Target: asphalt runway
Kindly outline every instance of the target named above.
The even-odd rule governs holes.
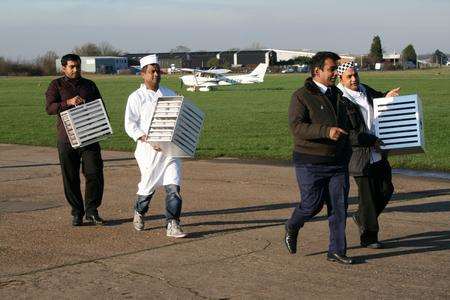
[[[146,218],[146,231],[136,232],[131,223],[139,171],[131,153],[105,151],[105,192],[100,214],[109,222],[104,227],[91,226],[72,227],[69,208],[65,201],[56,150],[52,148],[0,144],[0,299],[92,298],[109,299],[186,298],[191,299],[272,298],[379,298],[392,299],[431,298],[450,299],[450,180],[409,176],[394,174],[395,195],[380,218],[380,239],[386,247],[377,251],[359,247],[357,228],[349,216],[347,224],[348,255],[358,259],[358,264],[345,266],[327,261],[325,257],[328,243],[328,225],[325,209],[299,232],[299,253],[290,256],[283,245],[284,223],[297,203],[299,194],[292,167],[282,163],[227,159],[211,160],[187,160],[183,162],[183,227],[189,234],[187,238],[175,240],[165,237],[164,216],[164,191],[158,190]],[[356,188],[352,179],[349,215],[356,209]]]

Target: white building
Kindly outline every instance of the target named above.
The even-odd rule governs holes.
[[[383,60],[386,62],[391,62],[395,65],[400,62],[401,54],[399,53],[394,52],[394,53],[387,54],[383,54]]]
[[[300,57],[308,57],[310,58],[314,56],[316,52],[304,51],[287,50],[277,49],[265,49],[268,51],[273,51],[276,53],[277,61],[278,62],[291,60]]]
[[[314,56],[316,53],[309,50],[292,50],[272,49],[266,49],[264,50],[271,51],[272,51],[276,53],[277,62],[286,61],[287,61],[298,58],[299,57],[306,57],[310,58]],[[340,54],[338,55],[342,58],[341,59],[354,61],[355,57],[350,55],[344,54]]]

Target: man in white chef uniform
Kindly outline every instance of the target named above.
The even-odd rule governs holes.
[[[180,225],[180,217],[182,205],[182,200],[180,194],[181,168],[181,163],[179,159],[164,154],[158,146],[152,146],[148,141],[149,138],[148,133],[158,98],[162,96],[176,96],[175,92],[167,88],[160,86],[161,72],[156,54],[143,57],[140,61],[141,73],[144,83],[129,96],[127,103],[125,114],[125,129],[127,133],[133,140],[137,142],[135,153],[135,157],[139,167],[141,175],[141,179],[138,185],[137,198],[134,208],[134,217],[133,224],[135,229],[139,231],[144,229],[144,222],[143,217],[148,210],[150,202],[154,194],[157,187],[164,186],[166,193],[166,208],[167,236],[177,238],[181,238],[186,236]]]

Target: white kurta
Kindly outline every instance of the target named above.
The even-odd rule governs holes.
[[[361,112],[363,116],[366,126],[371,134],[374,134],[374,116],[373,109],[369,102],[367,98],[366,90],[365,90],[364,86],[360,85],[358,91],[354,91],[345,87],[340,83],[336,86],[343,92],[343,96],[359,106]],[[381,154],[376,151],[374,147],[371,147],[370,156],[370,163],[374,163],[381,160],[382,158]]]
[[[141,84],[140,88],[133,92],[128,98],[125,114],[125,130],[132,139],[137,142],[135,153],[135,157],[141,173],[141,179],[138,185],[137,195],[150,195],[158,186],[171,184],[180,185],[181,179],[181,164],[179,159],[164,155],[161,151],[155,151],[150,143],[137,140],[143,135],[148,134],[158,97],[163,96],[175,96],[176,92],[164,87],[160,87],[156,92],[147,89],[145,85]]]

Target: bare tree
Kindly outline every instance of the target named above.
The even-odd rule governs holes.
[[[448,58],[446,54],[442,52],[438,49],[433,53],[433,54],[430,59],[430,60],[432,63],[436,63],[440,65],[444,65],[447,64],[448,60]]]
[[[42,74],[45,75],[55,75],[57,70],[56,69],[55,61],[59,58],[55,51],[49,50],[51,51],[47,51],[44,55],[36,57],[36,65],[42,70]]]
[[[122,55],[122,51],[117,49],[107,42],[101,42],[98,46],[98,48],[100,52],[100,56],[118,56]]]
[[[96,44],[92,43],[86,43],[82,45],[73,49],[73,53],[74,53],[81,56],[97,56],[101,55],[101,52],[99,48]]]

